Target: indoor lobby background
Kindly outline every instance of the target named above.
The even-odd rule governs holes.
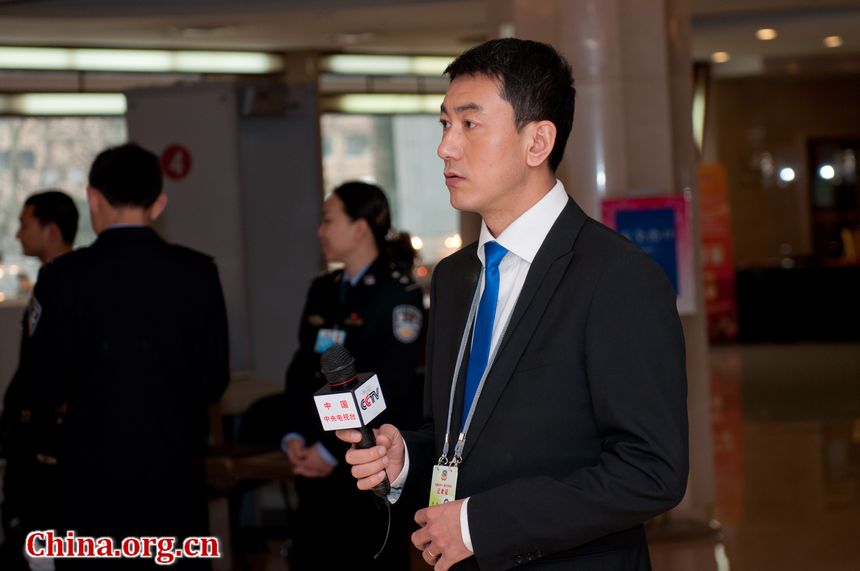
[[[98,151],[131,138],[161,155],[170,207],[158,228],[165,237],[216,256],[228,306],[233,382],[214,414],[210,467],[212,531],[224,538],[228,554],[215,569],[287,569],[282,554],[289,547],[290,475],[284,456],[273,450],[231,451],[231,435],[253,401],[282,389],[307,285],[323,268],[315,233],[323,196],[346,179],[377,181],[390,196],[396,228],[410,233],[419,256],[415,279],[426,286],[435,262],[476,238],[476,220],[451,210],[436,149],[441,131],[436,113],[447,83],[440,74],[453,56],[486,39],[510,35],[551,42],[571,61],[578,93],[573,135],[558,175],[584,210],[661,256],[669,251],[687,340],[691,445],[691,483],[682,505],[649,525],[654,570],[860,570],[860,188],[856,163],[860,147],[860,0],[298,0],[287,3],[270,0],[148,0],[0,0],[0,389],[5,389],[16,365],[21,316],[39,261],[23,257],[15,233],[25,196],[46,187],[67,190],[84,213],[87,168]],[[652,211],[655,204],[676,214],[672,225],[658,228],[653,219],[620,216]],[[75,246],[91,243],[95,237],[85,214]]]

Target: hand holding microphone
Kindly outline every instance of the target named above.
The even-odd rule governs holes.
[[[367,424],[386,409],[378,377],[372,373],[356,373],[354,359],[344,347],[336,345],[329,348],[321,357],[321,370],[328,383],[313,395],[324,431],[337,430],[340,439],[353,444],[362,452],[358,457],[381,463],[384,469],[386,456],[380,453],[374,432]],[[390,491],[389,480],[383,469],[383,476],[380,481],[378,468],[373,474],[376,482],[371,488],[379,497],[386,497]],[[390,433],[392,428],[399,440],[399,433],[392,425],[384,425],[385,433]],[[354,465],[353,474],[359,477],[356,473],[357,466],[351,461],[349,452],[346,457],[347,462]],[[390,437],[382,437],[382,444],[393,444]],[[401,459],[403,455],[402,438],[400,440]],[[344,430],[352,428],[358,431]]]

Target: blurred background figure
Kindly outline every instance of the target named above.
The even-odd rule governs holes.
[[[204,463],[208,427],[208,405],[219,399],[229,380],[226,312],[217,268],[211,257],[164,241],[150,226],[167,207],[158,156],[133,143],[100,152],[91,166],[87,194],[93,230],[99,235],[93,245],[68,254],[43,268],[33,292],[29,330],[34,393],[43,408],[67,407],[63,428],[63,445],[59,455],[61,530],[75,530],[81,536],[125,538],[135,536],[183,538],[208,534],[208,503]],[[94,560],[56,560],[57,569],[153,569],[158,566],[152,559]],[[211,560],[181,559],[174,564],[180,569],[208,569]]]
[[[311,395],[325,383],[319,370],[321,354],[333,344],[343,345],[355,356],[357,370],[377,372],[388,409],[373,422],[375,426],[385,422],[402,422],[414,427],[420,423],[421,387],[417,371],[423,350],[423,323],[422,292],[408,273],[413,261],[405,262],[402,252],[393,258],[387,240],[391,226],[388,201],[379,186],[359,182],[349,182],[339,186],[325,202],[318,234],[326,262],[343,264],[343,268],[318,277],[310,286],[301,322],[298,349],[286,373],[287,414],[283,447],[294,467],[298,500],[291,563],[291,570],[321,569],[318,557],[330,547],[333,538],[337,538],[339,553],[350,553],[350,569],[408,569],[407,521],[395,519],[388,545],[378,561],[371,559],[385,537],[387,511],[374,495],[357,490],[343,459],[347,446],[322,430]],[[350,534],[341,534],[346,521],[350,522]]]
[[[15,237],[20,241],[24,255],[36,257],[44,264],[56,257],[71,250],[77,232],[79,215],[73,199],[67,193],[57,190],[48,190],[31,195],[26,200],[19,217],[19,227]]]
[[[27,533],[34,530],[54,528],[57,524],[57,450],[60,445],[61,414],[55,410],[43,412],[33,408],[31,368],[27,358],[32,323],[38,319],[32,302],[25,311],[21,324],[22,332],[18,367],[5,393],[3,411],[0,417],[0,450],[6,461],[3,484],[2,523],[5,539],[0,552],[0,568],[12,570],[29,570],[21,552]],[[31,195],[26,200],[19,216],[20,225],[16,234],[25,255],[39,258],[41,264],[46,264],[56,257],[71,251],[77,231],[79,214],[72,198],[62,191],[49,190]],[[28,295],[32,286],[25,274],[19,274],[19,285],[22,295]]]

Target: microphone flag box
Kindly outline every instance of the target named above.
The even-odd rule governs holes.
[[[314,399],[323,429],[329,431],[351,428],[359,428],[369,423],[387,408],[386,406],[377,375],[372,373],[359,373],[355,382],[346,386],[354,385],[352,389],[339,389],[326,385],[314,393]]]

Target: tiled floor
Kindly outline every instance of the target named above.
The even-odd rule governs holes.
[[[860,571],[860,345],[830,345],[730,346],[711,349],[714,425],[716,501],[714,517],[723,525],[718,537],[671,542],[663,541],[651,544],[654,571]],[[253,568],[268,571],[287,569],[277,553],[279,545],[271,543],[269,557],[258,557]],[[417,562],[415,570],[428,568]]]
[[[760,571],[855,571],[860,569],[860,345],[822,345],[739,346],[715,348],[711,352],[712,385],[714,397],[716,506],[715,517],[724,525],[721,539],[652,544],[652,555],[655,571]]]

